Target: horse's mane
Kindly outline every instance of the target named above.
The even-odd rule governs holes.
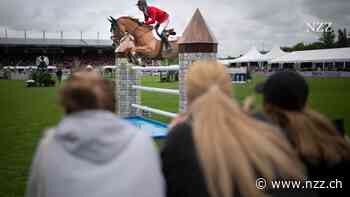
[[[140,22],[139,19],[129,16],[121,16],[123,17],[119,17],[117,20],[117,21],[121,19],[127,19],[131,20],[141,26],[144,24]]]

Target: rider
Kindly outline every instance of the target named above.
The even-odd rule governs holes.
[[[155,28],[158,35],[162,40],[165,44],[166,49],[170,47],[168,42],[167,39],[167,35],[165,35],[165,30],[169,23],[169,14],[166,12],[156,7],[147,5],[146,0],[138,0],[137,4],[136,5],[138,6],[139,10],[143,12],[145,19],[144,25],[151,25],[156,23]]]

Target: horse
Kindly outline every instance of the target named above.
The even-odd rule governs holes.
[[[178,55],[178,46],[177,41],[170,41],[171,50],[162,51],[164,43],[156,38],[153,34],[153,26],[145,25],[138,20],[138,19],[127,16],[124,16],[117,19],[111,17],[108,19],[111,24],[110,32],[112,33],[111,39],[113,40],[114,45],[119,46],[122,44],[123,40],[128,40],[132,39],[135,45],[125,44],[123,45],[128,46],[132,46],[122,50],[126,56],[130,56],[131,53],[134,58],[128,58],[131,59],[135,59],[135,55],[139,57],[151,59],[165,59],[163,58],[171,59],[175,59]],[[167,36],[172,35],[173,31],[167,29],[166,34]]]

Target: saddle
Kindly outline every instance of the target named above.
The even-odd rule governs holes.
[[[175,30],[173,29],[175,28],[170,28],[172,29],[166,29],[163,31],[167,34],[165,35],[169,35],[170,37],[170,35],[175,36],[176,34]],[[142,26],[147,28],[147,29],[151,30],[151,31],[155,29],[152,25],[145,25],[143,24]]]

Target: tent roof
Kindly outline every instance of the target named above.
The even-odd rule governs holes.
[[[222,60],[218,60],[218,62],[224,65],[228,65],[232,63],[234,63],[232,62],[236,59],[220,59]]]
[[[264,56],[259,52],[255,46],[253,46],[247,53],[240,57],[231,61],[231,63],[244,62],[258,62],[265,61]]]
[[[297,51],[289,53],[281,57],[276,58],[271,60],[270,63],[284,63],[305,62],[317,62],[338,61],[350,61],[350,47],[346,48],[324,49],[317,50],[313,50]]]
[[[276,45],[270,50],[270,52],[264,55],[264,59],[267,61],[269,61],[273,59],[281,57],[289,53],[282,51],[280,47]]]

